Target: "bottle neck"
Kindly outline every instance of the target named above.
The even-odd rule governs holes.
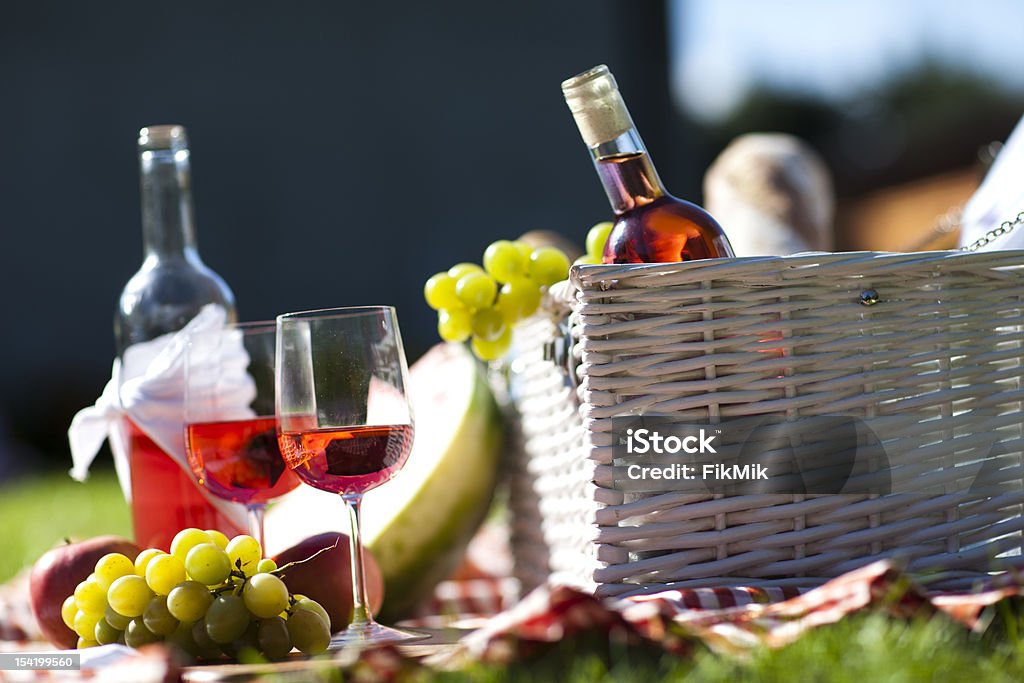
[[[194,222],[191,192],[191,180],[188,149],[149,149],[140,152],[141,181],[141,197],[144,251],[146,258],[194,258],[196,251]]]
[[[616,215],[620,215],[636,208],[650,203],[667,193],[635,128],[631,128],[612,140],[590,148],[595,167],[610,203]]]

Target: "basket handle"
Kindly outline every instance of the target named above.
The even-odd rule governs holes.
[[[574,343],[568,317],[562,317],[557,324],[557,335],[543,345],[543,360],[552,362],[566,376],[568,385],[575,390],[579,386],[577,370],[581,362],[572,352]]]

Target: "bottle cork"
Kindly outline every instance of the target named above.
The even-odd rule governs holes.
[[[615,139],[633,128],[633,123],[619,91],[614,77],[605,65],[599,65],[562,82],[561,86],[566,102],[588,147],[592,148]]]

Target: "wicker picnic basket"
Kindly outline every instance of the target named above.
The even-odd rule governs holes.
[[[527,589],[546,577],[579,585],[605,596],[679,587],[729,585],[810,587],[880,557],[903,558],[909,570],[940,587],[960,587],[1021,564],[1024,428],[1024,251],[993,252],[853,253],[722,259],[673,264],[574,266],[569,281],[553,287],[545,311],[518,329],[509,374],[510,399],[518,417],[520,458],[511,486],[517,574]],[[613,417],[639,413],[715,421],[741,415],[776,415],[788,419],[831,414],[852,415],[884,425],[894,481],[911,482],[925,493],[700,495],[669,490],[638,496],[625,494],[615,487],[611,429]],[[963,486],[965,467],[986,464],[990,485],[980,488]]]

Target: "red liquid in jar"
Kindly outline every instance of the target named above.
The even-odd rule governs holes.
[[[140,547],[168,550],[175,534],[184,528],[217,529],[230,538],[245,532],[216,510],[199,489],[197,484],[187,472],[132,422],[128,419],[129,459],[131,471],[132,512],[135,540]]]

